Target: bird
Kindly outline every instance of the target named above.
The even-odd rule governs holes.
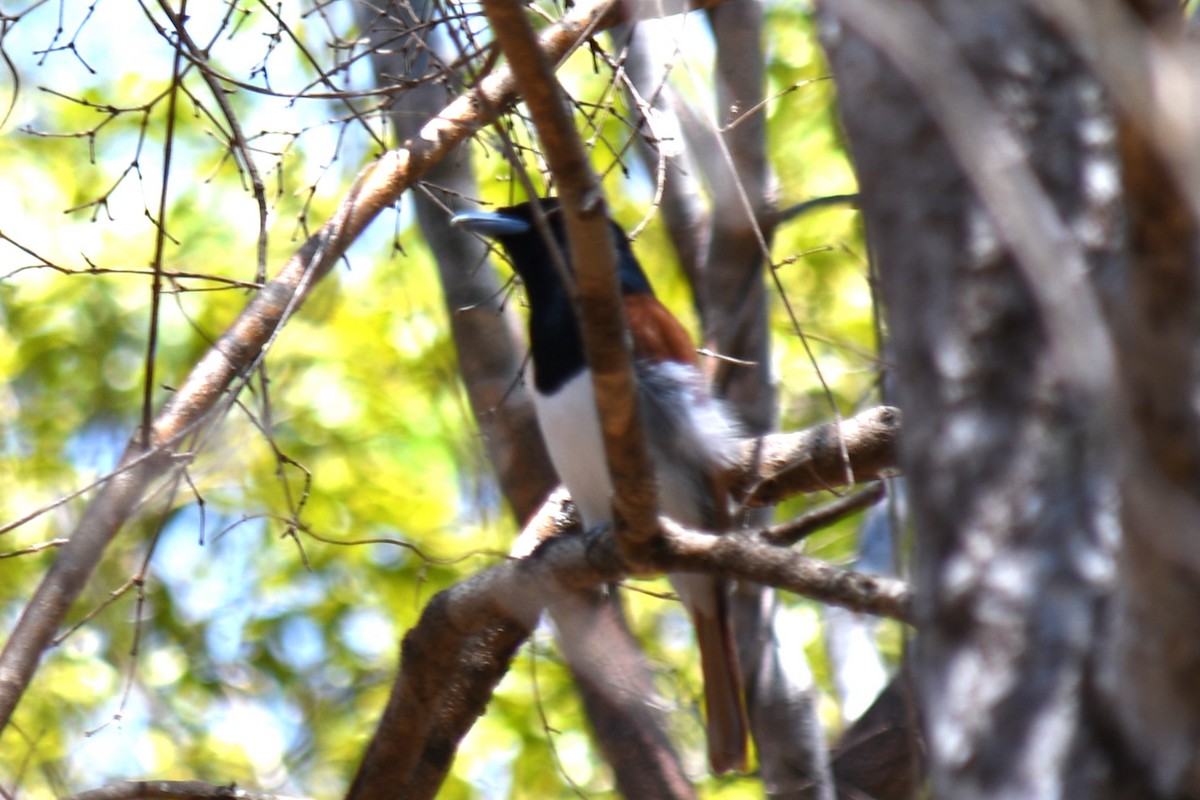
[[[552,247],[557,249],[570,269],[569,249],[561,207],[556,197],[545,197],[492,211],[467,211],[453,216],[453,225],[497,240],[523,283],[529,309],[528,319],[536,417],[556,471],[578,509],[586,531],[612,522],[612,487],[579,321]],[[729,498],[723,477],[733,463],[740,432],[729,411],[709,390],[698,364],[696,348],[684,325],[659,301],[623,230],[610,219],[621,293],[632,347],[639,409],[657,484],[661,512],[687,527],[715,531],[729,530]],[[745,769],[748,721],[730,615],[727,581],[708,574],[670,574],[669,578],[694,623],[704,681],[707,743],[710,766],[715,774]],[[538,216],[544,219],[549,242],[538,225]]]

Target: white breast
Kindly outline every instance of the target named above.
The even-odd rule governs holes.
[[[660,511],[678,521],[693,528],[711,528],[715,520],[713,502],[724,502],[711,496],[710,476],[734,462],[738,430],[721,404],[703,389],[703,378],[696,369],[684,364],[637,362],[639,407],[657,480]],[[574,500],[588,529],[611,520],[612,487],[606,464],[600,423],[596,412],[590,371],[585,370],[549,398],[534,392],[537,418],[555,469]]]
[[[566,384],[555,394],[548,397],[533,393],[538,422],[551,459],[560,478],[570,493],[581,514],[585,528],[590,528],[610,520],[612,487],[607,468],[600,424],[595,408],[593,389],[589,371],[585,370]]]

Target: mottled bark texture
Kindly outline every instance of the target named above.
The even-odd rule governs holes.
[[[889,4],[825,0],[820,13],[824,40],[838,85],[842,118],[860,184],[863,215],[880,274],[905,432],[900,457],[909,482],[917,540],[915,686],[927,736],[933,795],[940,798],[1197,797],[1200,679],[1197,621],[1195,436],[1196,246],[1194,220],[1135,121],[1123,120],[1079,53],[1090,51],[1052,26],[1035,2],[935,0]],[[1028,230],[1053,233],[1054,248],[1030,251],[1028,238],[1014,235],[1030,208],[1047,209]],[[972,151],[972,143],[992,143],[1003,152]]]

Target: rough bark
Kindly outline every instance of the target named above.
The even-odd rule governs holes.
[[[1167,141],[1155,140],[1156,133],[1122,92],[1117,97],[1117,137],[1128,242],[1128,280],[1103,284],[1130,416],[1120,512],[1124,538],[1111,619],[1098,677],[1113,717],[1111,727],[1163,796],[1200,797],[1200,619],[1191,611],[1200,606],[1200,544],[1196,522],[1200,517],[1200,419],[1195,406],[1198,372],[1196,342],[1200,327],[1200,231],[1185,189],[1192,175],[1176,168],[1182,154]],[[1118,24],[1142,57],[1155,45],[1149,32],[1156,29],[1170,38],[1182,21],[1169,3],[1128,2],[1133,13],[1124,18],[1108,13],[1109,31]],[[1141,63],[1134,72],[1135,92],[1154,93]],[[1089,37],[1087,44],[1103,47],[1104,41]],[[1184,156],[1195,170],[1196,155]]]
[[[917,611],[920,629],[912,668],[928,741],[934,796],[950,798],[1117,797],[1124,782],[1096,724],[1100,703],[1091,680],[1096,664],[1095,634],[1102,624],[1115,567],[1117,479],[1111,431],[1119,405],[1105,371],[1107,330],[1095,330],[1095,290],[1070,271],[1072,253],[1097,275],[1119,266],[1121,231],[1115,226],[1114,193],[1097,191],[1087,177],[1114,166],[1113,144],[1086,135],[1109,122],[1101,88],[1063,40],[1022,4],[993,0],[965,4],[939,0],[879,6],[854,0],[827,0],[822,9],[823,35],[838,84],[843,119],[861,188],[861,207],[879,268],[897,374],[897,398],[907,425],[900,458],[909,483],[918,542]],[[1064,243],[1058,273],[1015,232],[1047,232]],[[972,139],[1005,147],[984,162],[966,158]],[[1049,301],[1066,285],[1078,292],[1071,306]],[[949,102],[964,92],[985,114]],[[1051,210],[1046,220],[1023,216],[1031,208]]]

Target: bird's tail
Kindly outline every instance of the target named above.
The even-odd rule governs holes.
[[[711,769],[716,774],[745,769],[747,757],[747,718],[742,689],[742,678],[730,621],[726,588],[722,580],[706,575],[671,575],[672,582],[687,607],[693,622],[699,648],[704,682],[708,752]]]

